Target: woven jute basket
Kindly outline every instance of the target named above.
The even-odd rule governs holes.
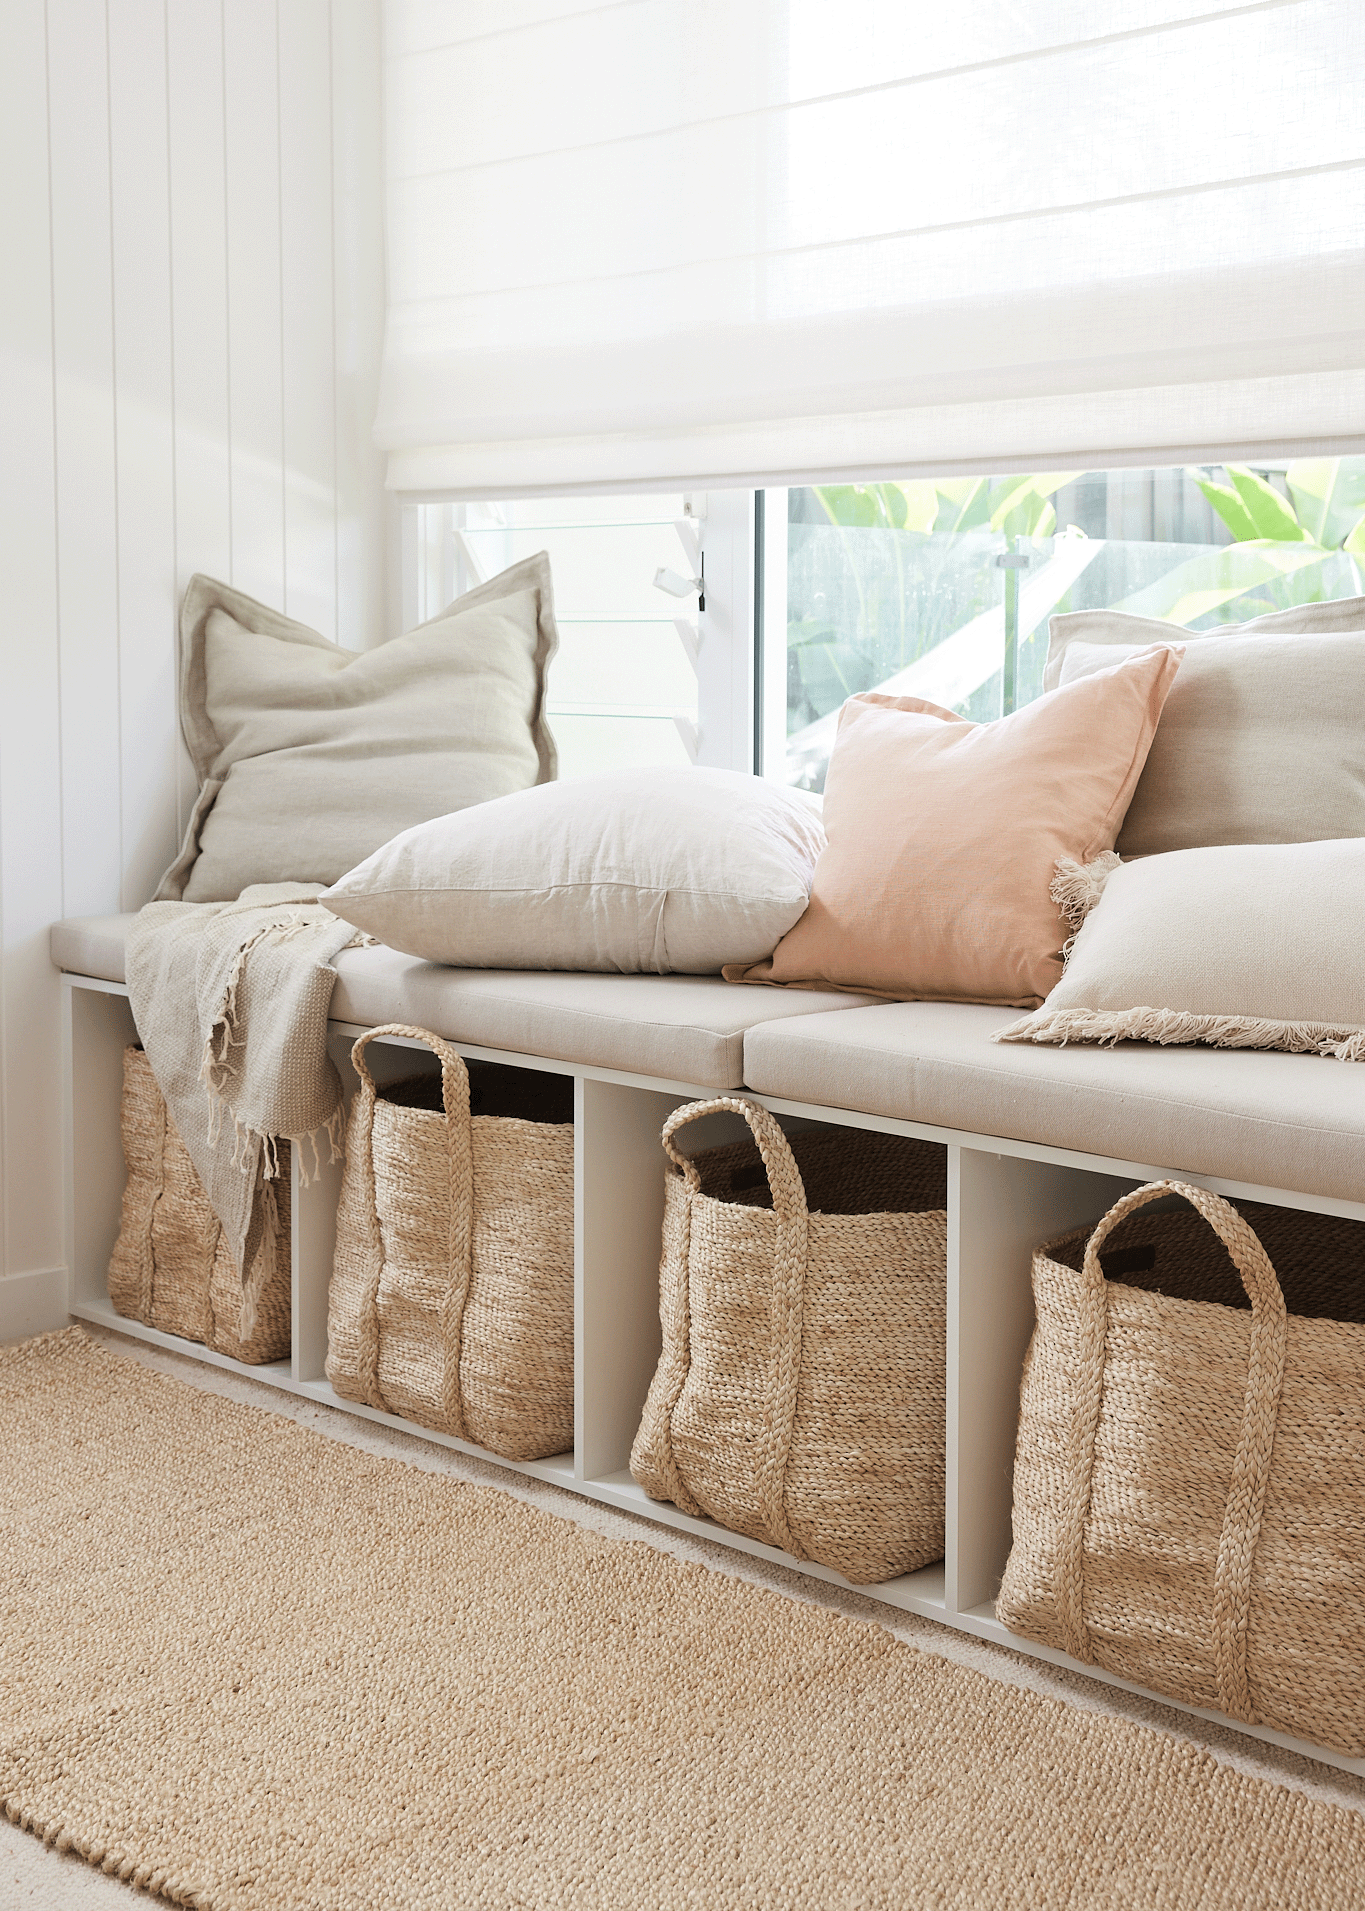
[[[290,1149],[287,1140],[278,1142],[279,1175],[265,1184],[262,1196],[271,1218],[247,1279],[254,1298],[254,1321],[247,1336],[241,1335],[243,1284],[202,1184],[169,1114],[143,1049],[129,1045],[125,1050],[120,1126],[127,1172],[119,1235],[107,1270],[111,1305],[122,1316],[205,1345],[241,1361],[256,1365],[289,1357],[291,1344]]]
[[[510,1097],[525,1113],[471,1115],[469,1075],[462,1057],[431,1032],[395,1023],[367,1031],[351,1053],[361,1083],[350,1113],[329,1307],[327,1375],[338,1393],[514,1459],[534,1459],[568,1450],[574,1439],[573,1313],[574,1137],[572,1122],[532,1118],[562,1084],[557,1077],[537,1078]],[[439,1098],[422,1107],[432,1076],[376,1089],[364,1055],[371,1040],[396,1035],[422,1041],[441,1061]]]
[[[1032,1262],[1037,1324],[1023,1372],[1014,1490],[1014,1542],[996,1607],[1009,1629],[1173,1698],[1359,1756],[1365,1753],[1365,1226],[1338,1218],[1258,1205],[1244,1213],[1205,1189],[1163,1180],[1129,1194],[1096,1226],[1040,1247]],[[1197,1211],[1137,1212],[1165,1196],[1181,1196]]]
[[[901,1137],[844,1131],[786,1136],[769,1111],[744,1099],[724,1097],[680,1107],[662,1129],[668,1157],[660,1289],[663,1347],[631,1456],[631,1472],[648,1495],[839,1572],[854,1583],[880,1582],[937,1560],[944,1552],[945,1462],[946,1162],[943,1148]],[[748,1123],[754,1140],[684,1155],[673,1139],[684,1125],[718,1111],[734,1111]]]

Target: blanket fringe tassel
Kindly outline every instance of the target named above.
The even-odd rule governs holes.
[[[345,1103],[340,1101],[326,1121],[304,1134],[281,1137],[256,1130],[238,1118],[223,1094],[229,1075],[228,1063],[233,1049],[245,1046],[237,1035],[238,991],[251,951],[265,940],[281,945],[306,932],[312,926],[298,915],[259,927],[237,950],[224,994],[206,1036],[199,1074],[210,1102],[209,1144],[218,1145],[225,1112],[232,1117],[234,1129],[233,1164],[249,1172],[251,1143],[261,1144],[262,1202],[262,1236],[251,1267],[242,1269],[241,1337],[247,1340],[254,1328],[256,1300],[274,1263],[279,1237],[279,1210],[274,1184],[280,1174],[279,1144],[287,1139],[295,1151],[302,1187],[311,1187],[321,1175],[324,1166],[319,1137],[325,1138],[328,1146],[327,1164],[345,1162]],[[312,1176],[307,1170],[302,1144],[311,1143],[314,1165]]]

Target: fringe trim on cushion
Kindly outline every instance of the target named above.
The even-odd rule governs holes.
[[[1073,1010],[1041,1011],[995,1033],[992,1039],[998,1042],[1032,1042],[1065,1046],[1070,1040],[1112,1046],[1123,1040],[1139,1040],[1163,1045],[1202,1044],[1238,1049],[1267,1049],[1316,1054],[1345,1061],[1365,1061],[1365,1028],[1317,1023],[1296,1023],[1258,1018],[1203,1015],[1168,1009],[1137,1007],[1123,1011]]]
[[[1115,851],[1103,852],[1084,866],[1071,857],[1060,857],[1055,864],[1055,874],[1049,893],[1075,935],[1080,929],[1088,915],[1099,902],[1109,877],[1121,864],[1121,859]]]

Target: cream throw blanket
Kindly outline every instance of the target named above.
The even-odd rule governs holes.
[[[278,1172],[276,1138],[287,1137],[297,1150],[311,1143],[316,1165],[325,1144],[333,1161],[340,1156],[344,1117],[342,1081],[327,1053],[327,1019],[335,976],[332,959],[358,935],[317,901],[318,885],[278,884],[248,887],[237,901],[217,904],[151,903],[141,910],[126,944],[126,975],[133,1014],[150,1065],[240,1270],[270,1265],[257,1251],[271,1242],[278,1222],[273,1180]],[[249,1332],[255,1295],[244,1289],[242,1332]]]

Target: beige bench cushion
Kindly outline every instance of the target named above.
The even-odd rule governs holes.
[[[910,1003],[871,1007],[848,995],[747,988],[712,978],[470,971],[440,968],[380,947],[343,952],[332,1004],[333,1018],[367,1025],[407,1019],[452,1039],[715,1088],[740,1086],[795,1100],[1024,1140],[1310,1194],[1365,1201],[1365,1065],[1281,1053],[1156,1048],[1130,1042],[1115,1049],[1015,1047],[991,1043],[990,1034],[1013,1019],[1012,1011],[952,1004]],[[62,969],[121,983],[124,941],[131,915],[58,922],[51,932],[52,959]]]
[[[951,1004],[908,1003],[868,1007],[856,1016],[818,1015],[757,1025],[745,1038],[745,1079],[753,1090],[778,1097],[1026,1141],[1302,1193],[1365,1201],[1365,1065],[1306,1055],[1161,1047],[1125,1042],[1116,1048],[1007,1046],[990,1042],[992,1032],[1013,1020],[1008,1010]]]
[[[709,1089],[731,1089],[742,1085],[744,1032],[759,1020],[867,1008],[863,998],[839,993],[802,993],[750,989],[713,977],[463,970],[431,964],[381,946],[346,950],[336,960],[338,979],[330,1006],[333,1020],[371,1026],[392,1021],[406,1021],[454,1040],[585,1065],[662,1078]],[[114,981],[124,980],[123,943],[133,916],[76,919],[53,926],[51,955],[61,969]]]
[[[132,913],[108,916],[75,918],[53,923],[50,932],[50,952],[53,963],[59,970],[120,983],[125,982],[124,951],[126,937],[136,917]]]
[[[405,1020],[451,1039],[714,1088],[733,1088],[742,1085],[744,1035],[757,1021],[773,1016],[867,1009],[862,997],[831,992],[788,1003],[780,992],[748,990],[715,977],[454,969],[424,962],[382,947],[346,950],[337,959],[338,982],[331,1003],[332,1019],[370,1025],[389,1020]]]

